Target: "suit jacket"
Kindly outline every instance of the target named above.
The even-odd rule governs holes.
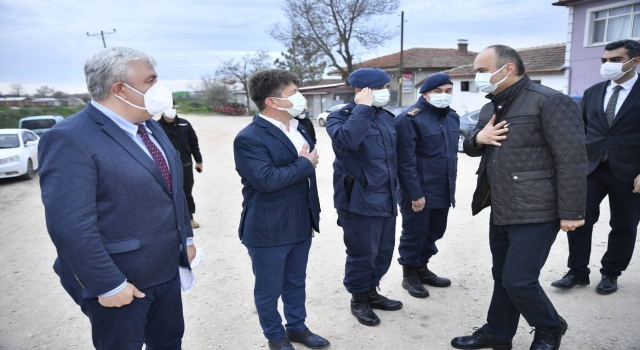
[[[593,172],[602,160],[605,149],[607,152],[609,164],[614,175],[619,181],[632,182],[640,173],[640,79],[636,82],[618,112],[611,127],[609,127],[604,110],[604,99],[609,80],[596,84],[585,91],[582,103],[583,116],[586,132],[586,146],[588,157],[588,173]]]
[[[127,280],[140,290],[167,282],[177,274],[178,265],[189,266],[186,250],[186,238],[193,235],[182,186],[182,165],[178,154],[156,121],[148,120],[146,124],[165,154],[172,177],[172,193],[171,195],[157,165],[119,126],[92,105],[59,123],[42,137],[39,144],[40,182],[48,232],[59,254],[53,266],[67,292],[80,304],[81,298],[92,298],[111,291]]]
[[[243,244],[250,247],[271,247],[302,242],[311,235],[311,228],[319,233],[319,219],[320,207],[317,188],[315,169],[308,159],[300,157],[292,143],[284,133],[274,125],[257,115],[253,121],[237,135],[234,141],[234,154],[236,169],[241,178],[243,199],[241,218],[239,228],[239,236]],[[299,125],[298,129],[308,142],[311,151],[314,145],[305,129]]]

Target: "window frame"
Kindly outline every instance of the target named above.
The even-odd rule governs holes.
[[[640,12],[634,12],[634,5],[640,6],[640,1],[636,0],[629,0],[616,3],[587,9],[584,30],[584,36],[583,47],[593,47],[604,46],[613,41],[606,41],[606,31],[608,22],[605,25],[605,30],[604,39],[605,41],[601,42],[592,43],[593,32],[595,25],[595,16],[597,12],[619,8],[628,6],[632,6],[631,13],[629,14],[630,18],[629,37],[622,39],[640,40],[640,37],[631,37],[633,32],[634,16],[640,16]],[[610,17],[607,13],[607,21]]]

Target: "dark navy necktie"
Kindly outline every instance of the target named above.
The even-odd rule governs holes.
[[[164,179],[169,189],[170,194],[172,192],[171,175],[166,161],[162,154],[158,148],[151,140],[143,124],[138,124],[138,132],[159,168]]]

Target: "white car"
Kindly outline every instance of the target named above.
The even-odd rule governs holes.
[[[328,115],[332,112],[340,109],[346,105],[347,104],[339,104],[332,107],[328,110],[324,112],[319,114],[316,119],[317,119],[318,123],[319,126],[324,127],[326,126],[326,121],[328,117]]]
[[[6,178],[22,176],[25,179],[32,179],[38,167],[37,149],[39,140],[39,137],[31,131],[26,129],[0,129],[0,178]]]

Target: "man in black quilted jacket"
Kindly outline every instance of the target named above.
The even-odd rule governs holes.
[[[544,350],[559,349],[562,336],[567,328],[567,323],[557,312],[540,285],[539,275],[559,230],[572,231],[584,224],[586,205],[586,183],[587,159],[584,141],[584,126],[580,109],[568,96],[549,88],[532,82],[525,73],[525,67],[518,53],[508,46],[495,45],[485,49],[475,58],[476,84],[490,101],[481,110],[478,124],[464,144],[465,152],[470,156],[481,156],[477,185],[472,204],[473,216],[490,205],[491,209],[489,237],[493,261],[492,271],[494,287],[486,323],[470,336],[457,337],[452,340],[452,346],[459,349],[511,349],[521,314],[536,331],[530,350]]]

